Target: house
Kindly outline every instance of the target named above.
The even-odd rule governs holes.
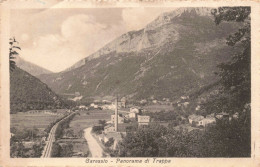
[[[118,115],[118,123],[124,123],[124,118]],[[111,115],[111,121],[113,125],[115,122],[115,115]]]
[[[182,101],[183,100],[185,100],[189,99],[189,96],[181,96]]]
[[[150,121],[150,116],[144,116],[138,115],[138,125],[148,125]]]
[[[108,133],[107,133],[99,135],[98,139],[101,141],[104,141],[102,142],[107,143],[109,140],[110,139],[112,138],[114,141],[113,145],[110,147],[113,147],[111,148],[115,150],[119,142],[122,141],[122,134],[117,132],[110,132]]]
[[[215,114],[215,118],[218,120],[229,120],[229,114],[224,112],[220,112],[222,113],[217,113]]]
[[[183,105],[186,109],[189,104],[189,102],[184,102]]]
[[[121,106],[122,108],[126,108],[126,97],[122,97],[124,98],[121,98]]]
[[[96,109],[98,108],[98,105],[94,104],[96,103],[92,103],[91,102],[90,107],[92,107]]]
[[[41,138],[41,142],[45,142],[47,139],[45,136]]]
[[[163,98],[163,101],[170,102],[170,99],[168,98]]]
[[[115,132],[109,132],[111,133],[107,133],[104,137],[104,141],[106,144],[107,140],[108,142],[110,138],[113,138],[114,140],[114,144],[112,145],[112,149],[114,149],[115,150],[119,142],[122,141],[122,137],[121,133]]]
[[[234,119],[238,119],[239,115],[239,113],[237,112],[233,114],[232,117]]]
[[[80,109],[86,109],[88,108],[84,105],[80,105],[79,108]]]
[[[103,101],[96,99],[92,102],[97,103],[101,103]]]
[[[137,114],[133,112],[131,112],[128,114],[129,118],[136,118]]]
[[[139,114],[141,109],[137,107],[131,107],[130,109],[130,113],[134,113]]]
[[[215,123],[216,121],[215,117],[212,115],[207,115],[206,118],[203,119],[199,121],[198,125],[200,126],[204,126],[204,127],[209,124]]]
[[[106,104],[110,104],[112,102],[108,100],[102,100],[102,103]]]
[[[203,116],[192,114],[194,115],[190,115],[188,118],[189,122],[191,125],[194,124],[195,124],[196,126],[200,124],[198,123],[204,119],[204,117]],[[202,122],[201,123],[202,125]]]
[[[106,109],[113,110],[115,109],[115,105],[111,104],[105,104],[107,105],[103,105],[102,108],[102,109]]]
[[[142,99],[140,102],[140,104],[146,104],[147,102],[147,100],[146,99]]]
[[[115,132],[115,128],[113,124],[110,124],[104,127],[104,133]]]
[[[198,107],[197,105],[195,109],[196,111],[201,110],[199,109],[201,108],[199,104]]]

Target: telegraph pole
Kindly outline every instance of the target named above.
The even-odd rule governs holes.
[[[115,130],[117,133],[118,129],[118,95],[116,95],[115,108]]]

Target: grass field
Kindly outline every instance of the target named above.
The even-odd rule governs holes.
[[[58,143],[62,145],[63,144],[67,144],[72,143],[73,145],[73,153],[84,153],[84,156],[91,156],[91,154],[89,151],[88,144],[84,137],[84,135],[83,133],[86,128],[93,126],[98,123],[98,120],[110,120],[111,118],[111,114],[115,113],[113,112],[115,111],[107,110],[92,110],[88,111],[79,111],[71,121],[68,128],[65,130],[68,131],[72,130],[75,138],[73,139],[67,139],[63,138],[58,140]],[[82,156],[78,156],[74,155],[74,157],[80,157]]]
[[[90,155],[92,154],[90,154],[87,142],[84,138],[81,138],[77,139],[59,139],[57,142],[62,145],[62,144],[66,143],[67,144],[71,143],[73,146],[73,153],[77,153],[80,152],[84,153],[84,155],[92,156]]]
[[[170,105],[164,105],[155,104],[151,105],[145,106],[143,108],[150,112],[160,112],[162,110],[169,111],[173,111],[174,109],[174,107]]]
[[[74,132],[75,133],[77,134],[78,132],[94,125],[98,123],[98,120],[107,120],[107,121],[111,119],[111,115],[115,112],[114,111],[108,110],[93,110],[89,111],[79,111],[80,115],[76,115],[72,121],[70,123],[70,128],[72,128]]]
[[[62,115],[53,115],[41,113],[33,113],[35,114],[29,113],[19,113],[15,114],[12,114],[10,115],[11,119],[11,127],[15,127],[17,129],[21,129],[26,128],[30,129],[31,128],[37,128],[40,130],[44,130],[50,123],[55,121],[57,119],[62,117]]]

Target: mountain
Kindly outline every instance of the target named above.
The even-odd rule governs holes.
[[[15,60],[17,66],[27,72],[34,76],[37,76],[43,74],[48,74],[52,73],[52,72],[44,68],[38,66],[25,60],[18,56],[17,56]]]
[[[113,95],[126,96],[130,99],[137,100],[145,98],[154,98],[158,99],[169,98],[173,100],[178,98],[183,95],[193,94],[202,88],[215,83],[218,79],[214,73],[218,70],[217,65],[230,60],[232,54],[239,50],[239,48],[229,47],[225,44],[225,39],[231,33],[239,28],[239,23],[223,23],[217,26],[214,22],[214,18],[210,13],[211,8],[180,8],[180,9],[160,15],[159,17],[142,29],[124,34],[109,43],[99,50],[65,71],[54,74],[46,74],[38,76],[42,81],[47,84],[58,94],[71,94],[78,92],[85,97],[102,97],[108,95]]]
[[[43,83],[38,79],[27,72],[23,70],[18,67],[17,67],[13,70],[15,71],[10,72],[10,105],[11,113],[22,112],[33,109],[47,109],[63,107],[64,103],[61,98],[54,93],[47,85]]]

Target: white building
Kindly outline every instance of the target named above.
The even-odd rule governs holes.
[[[80,104],[79,109],[86,109],[86,106],[85,105],[81,105]]]
[[[201,108],[199,104],[195,109],[196,111],[201,110],[199,109]]]
[[[110,125],[105,126],[104,129],[104,133],[115,132],[115,127],[114,126],[110,124]]]
[[[118,115],[118,123],[124,123],[124,118]],[[111,121],[113,125],[115,122],[115,115],[111,115]]]
[[[136,107],[131,107],[130,109],[130,113],[134,113],[139,114],[140,110],[140,108]]]
[[[96,103],[92,103],[91,102],[90,107],[92,107],[96,109],[98,108],[98,105],[94,104]]]
[[[203,116],[192,114],[194,115],[190,115],[188,118],[190,124],[193,124],[193,122],[197,125],[198,125],[200,121],[204,119],[204,117]]]
[[[215,123],[216,122],[215,118],[207,117],[209,118],[205,118],[200,121],[199,121],[198,125],[200,126],[204,126],[204,127],[209,124]]]
[[[191,124],[195,124],[197,126],[204,126],[204,127],[209,124],[215,123],[216,121],[213,115],[210,115],[206,116],[206,118],[203,118],[205,117],[199,115],[193,115],[195,114],[191,115],[188,117],[190,125]]]
[[[128,114],[129,118],[136,118],[136,116],[137,114],[133,112],[131,112]]]
[[[148,125],[150,121],[150,116],[144,116],[138,115],[138,125]]]

